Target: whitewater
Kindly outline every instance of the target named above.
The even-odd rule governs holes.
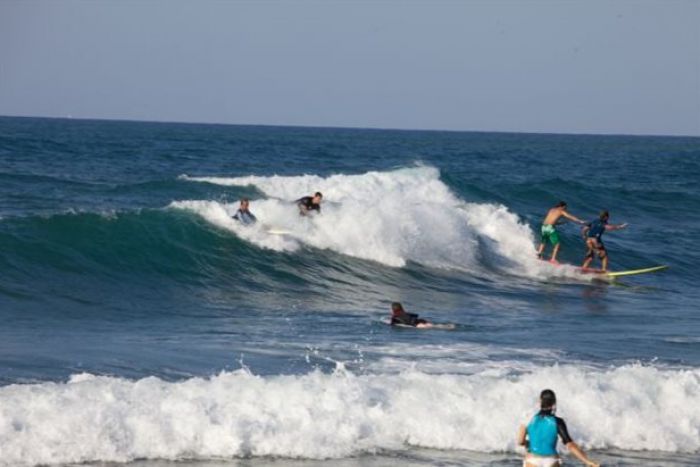
[[[554,268],[537,260],[534,254],[536,244],[532,229],[503,205],[494,203],[470,203],[459,199],[440,179],[439,170],[433,167],[414,167],[383,172],[323,177],[308,175],[294,177],[274,176],[268,177],[250,176],[233,178],[180,176],[182,180],[240,187],[254,187],[266,196],[253,201],[253,209],[261,221],[255,227],[244,226],[232,219],[239,204],[197,200],[172,202],[171,207],[195,212],[213,224],[229,230],[260,247],[283,251],[294,251],[303,246],[330,250],[344,255],[378,262],[393,267],[403,267],[409,261],[437,268],[450,268],[475,274],[504,273],[546,278],[567,277],[583,280],[571,267]],[[310,219],[299,215],[293,203],[296,199],[318,191],[324,193],[323,214]],[[271,229],[290,233],[281,236],[269,233]]]

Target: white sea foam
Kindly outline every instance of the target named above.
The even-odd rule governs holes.
[[[235,204],[226,205],[212,201],[182,201],[172,203],[172,207],[194,211],[216,225],[230,229],[258,246],[280,250],[294,250],[303,244],[381,263],[386,265],[400,267],[411,261],[434,267],[451,268],[477,272],[486,265],[509,273],[530,276],[574,276],[572,267],[555,268],[534,258],[535,241],[532,230],[503,205],[491,203],[469,203],[458,198],[440,179],[438,170],[431,167],[416,167],[383,172],[370,172],[359,175],[335,175],[323,178],[316,175],[224,178],[220,177],[181,177],[188,180],[231,186],[254,186],[265,194],[268,198],[253,201],[251,207],[263,225],[251,229],[243,228],[226,218],[238,208]],[[324,192],[323,214],[310,219],[299,216],[292,200],[316,191]],[[285,236],[270,235],[267,230],[270,226],[292,232]]]
[[[450,450],[459,449],[488,452],[515,450],[514,434],[519,423],[527,422],[535,410],[537,394],[546,386],[555,390],[559,397],[559,414],[566,419],[573,436],[586,447],[689,452],[700,450],[700,369],[684,370],[635,365],[604,369],[566,365],[537,367],[526,373],[508,375],[486,371],[473,374],[432,374],[411,370],[394,374],[356,375],[339,367],[332,375],[316,371],[305,375],[260,377],[243,370],[223,373],[209,379],[195,378],[180,382],[165,382],[153,377],[136,381],[79,374],[67,382],[0,387],[0,466],[14,466],[94,461],[127,461],[139,458],[182,459],[206,459],[241,456],[277,456],[299,458],[338,458],[362,453],[416,446]]]

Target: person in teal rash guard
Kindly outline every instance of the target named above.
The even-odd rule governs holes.
[[[556,396],[552,390],[546,389],[540,393],[540,410],[531,420],[527,426],[521,425],[517,437],[517,444],[526,447],[527,453],[523,462],[523,467],[560,467],[562,463],[556,448],[558,437],[571,453],[587,466],[592,467],[599,467],[598,463],[591,461],[576,443],[570,437],[564,420],[555,416],[556,406]]]

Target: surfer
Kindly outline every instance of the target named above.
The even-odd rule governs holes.
[[[527,426],[521,425],[517,437],[517,443],[526,448],[527,453],[524,459],[523,467],[560,467],[562,463],[556,448],[557,442],[557,437],[561,437],[562,442],[572,454],[587,466],[592,467],[599,467],[599,464],[590,460],[583,451],[571,438],[563,419],[555,416],[556,406],[556,395],[552,390],[546,389],[540,393],[540,410],[531,420]]]
[[[249,198],[242,198],[240,201],[240,207],[232,218],[240,222],[244,225],[249,225],[254,224],[257,220],[255,216],[250,212],[249,207]]]
[[[602,267],[601,268],[602,271],[607,271],[608,261],[608,257],[607,252],[601,238],[606,231],[619,230],[627,227],[626,223],[617,225],[608,223],[610,215],[608,211],[605,210],[600,213],[599,218],[587,224],[582,230],[582,234],[586,242],[587,251],[582,265],[582,269],[587,269],[594,257],[596,253],[600,259]]]
[[[390,324],[393,325],[404,325],[416,327],[431,327],[432,323],[418,317],[418,314],[406,312],[400,302],[394,302],[391,304],[392,314]]]
[[[299,209],[300,215],[305,216],[311,212],[315,210],[319,213],[321,212],[321,203],[323,196],[321,192],[317,192],[312,196],[306,196],[301,198],[296,201],[296,203]]]
[[[537,252],[538,258],[542,259],[547,242],[551,243],[553,247],[552,253],[550,258],[550,262],[557,264],[557,257],[560,247],[560,241],[556,226],[560,218],[563,217],[583,225],[585,222],[578,218],[567,212],[567,203],[563,201],[559,201],[556,205],[549,210],[543,221],[541,228],[541,243]]]

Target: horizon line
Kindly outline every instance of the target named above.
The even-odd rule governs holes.
[[[0,114],[0,118],[14,118],[60,120],[145,123],[193,125],[230,126],[238,126],[284,128],[325,129],[383,131],[414,132],[474,133],[517,134],[532,135],[577,136],[596,136],[647,137],[682,138],[700,138],[700,132],[696,135],[680,134],[660,134],[654,133],[646,134],[624,133],[601,133],[579,132],[495,130],[467,130],[411,128],[385,127],[341,126],[329,125],[301,124],[246,123],[172,120],[113,118],[60,116],[21,115],[10,115]]]

